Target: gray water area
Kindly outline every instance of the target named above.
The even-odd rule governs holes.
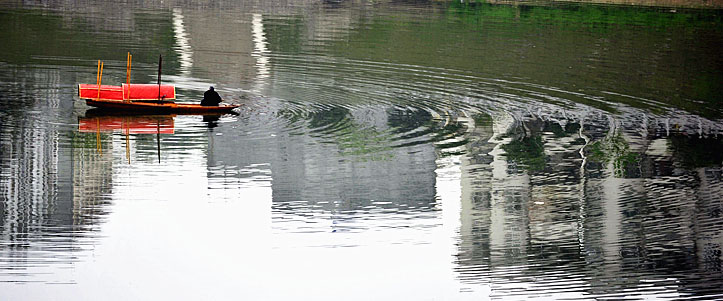
[[[723,84],[723,21],[719,10],[543,3],[516,5],[413,1],[302,1],[242,2],[156,1],[136,3],[57,1],[0,2],[0,300],[312,300],[723,299],[722,244]],[[132,83],[156,83],[158,54],[163,55],[163,83],[175,85],[179,102],[198,102],[210,84],[230,103],[243,104],[236,114],[217,117],[190,115],[139,116],[97,112],[77,98],[77,83],[96,83],[97,60],[104,61],[103,84],[125,82],[126,53],[133,54]]]

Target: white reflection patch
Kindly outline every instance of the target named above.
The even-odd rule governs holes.
[[[192,51],[189,41],[188,36],[185,30],[182,12],[181,8],[173,8],[173,28],[175,39],[177,43],[175,50],[178,54],[180,58],[180,73],[185,76],[190,74],[191,69],[193,64]]]

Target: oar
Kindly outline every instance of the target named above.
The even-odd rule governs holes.
[[[162,62],[162,56],[163,55],[159,54],[158,79],[157,81],[158,85],[158,102],[161,102],[161,80]]]

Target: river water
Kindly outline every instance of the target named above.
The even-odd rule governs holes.
[[[0,300],[104,300],[163,299],[406,300],[723,298],[723,183],[721,177],[723,158],[723,23],[720,11],[574,4],[499,5],[412,1],[304,1],[259,2],[153,1],[125,5],[114,2],[36,1],[0,3],[0,256]],[[77,83],[96,83],[97,60],[104,60],[103,84],[123,83],[127,52],[133,55],[132,83],[156,83],[158,55],[163,55],[163,83],[176,85],[178,101],[197,102],[212,84],[229,103],[243,104],[236,114],[220,116],[130,116],[94,111],[77,98]]]

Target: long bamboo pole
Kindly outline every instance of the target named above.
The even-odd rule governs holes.
[[[126,72],[126,81],[128,81],[129,62],[129,58],[130,54],[128,51],[127,55]],[[125,89],[124,89],[121,84],[122,97],[124,102],[127,101],[126,95],[125,93]]]
[[[130,103],[130,81],[131,77],[132,61],[132,56],[129,51],[127,57],[127,73],[126,82],[128,89],[128,99],[127,99]]]
[[[100,60],[98,60],[97,63],[97,71],[96,80],[98,85],[100,84],[99,82],[100,66]]]
[[[104,63],[100,61],[99,60],[99,64],[98,83],[98,87],[97,100],[101,99],[100,98],[100,91],[102,83],[102,76]]]
[[[128,52],[127,55],[127,64],[126,69],[127,73],[126,77],[126,81],[127,83],[129,78],[130,62],[130,52]]]
[[[97,99],[101,98],[100,97],[100,78],[101,62],[102,61],[98,60],[97,65],[97,75],[96,77],[98,89],[97,87]]]

